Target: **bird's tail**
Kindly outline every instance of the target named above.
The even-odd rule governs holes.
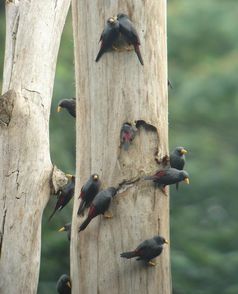
[[[77,214],[78,216],[82,215],[83,217],[84,213],[85,205],[85,201],[81,200],[81,201]]]
[[[123,144],[123,148],[126,152],[129,148],[130,142],[128,141],[124,141]]]
[[[57,210],[58,209],[55,209],[48,219],[48,223],[54,215]]]
[[[135,46],[134,44],[134,49],[136,53],[141,64],[141,65],[145,65],[144,64],[140,51],[139,46],[137,43]]]
[[[130,251],[128,252],[124,252],[119,255],[123,258],[125,258],[129,259],[137,256],[137,253],[134,251]]]
[[[79,228],[79,232],[84,230],[88,225],[92,219],[93,218],[87,217],[85,221],[81,224]]]
[[[99,51],[95,61],[98,62],[102,55],[105,53],[105,50],[102,46]]]
[[[176,189],[178,192],[179,187],[179,183],[176,183]]]

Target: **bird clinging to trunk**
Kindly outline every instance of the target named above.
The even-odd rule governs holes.
[[[65,274],[63,274],[63,276],[62,274],[57,282],[56,288],[58,293],[61,294],[71,294],[71,281],[69,276]]]
[[[144,241],[133,251],[125,252],[121,253],[121,257],[129,259],[136,257],[138,258],[135,260],[143,260],[150,264],[151,265],[156,265],[151,260],[158,256],[162,253],[163,248],[163,244],[168,244],[167,240],[160,236],[156,236],[151,239],[148,239]]]
[[[155,183],[160,187],[162,187],[163,192],[165,193],[165,186],[178,183],[179,182],[183,181],[189,184],[189,176],[187,172],[183,170],[181,170],[181,171],[174,168],[168,168],[166,169],[158,170],[154,175],[145,177],[144,179],[147,180],[151,180]]]
[[[131,143],[135,137],[136,133],[136,130],[134,126],[133,126],[129,123],[124,123],[122,126],[120,134],[120,138],[121,146],[125,149],[123,150],[128,150]]]
[[[61,210],[67,205],[74,195],[75,183],[75,177],[71,175],[67,174],[66,176],[70,179],[68,183],[61,189],[57,192],[57,197],[58,197],[56,205],[52,213],[49,218],[49,222],[56,212]]]
[[[170,154],[170,165],[171,167],[179,170],[183,170],[185,165],[185,155],[187,152],[187,150],[183,147],[176,147],[174,151]],[[178,190],[179,183],[176,183],[176,189]]]
[[[115,196],[117,192],[116,188],[112,187],[109,188],[101,191],[95,196],[95,197],[90,206],[87,218],[86,219],[80,226],[79,228],[79,232],[85,229],[88,225],[92,219],[101,214],[105,214],[108,210],[113,196]]]
[[[67,233],[67,237],[70,242],[71,236],[71,223],[68,223],[66,224],[61,228],[57,231],[60,232],[66,231]]]
[[[57,108],[57,112],[59,112],[64,108],[72,115],[70,116],[76,117],[76,99],[74,98],[70,99],[64,99],[60,101]]]
[[[113,44],[119,36],[119,23],[116,17],[110,17],[107,21],[104,29],[102,33],[100,38],[101,46],[95,61],[98,62],[102,55],[106,52],[113,49],[112,48]]]
[[[126,14],[120,13],[117,15],[117,19],[119,22],[119,30],[122,35],[125,39],[128,44],[129,45],[133,45],[135,52],[136,53],[141,64],[142,65],[144,65],[143,59],[142,58],[139,47],[140,45],[140,40],[137,32],[134,26],[134,25]]]
[[[88,180],[83,186],[81,190],[81,192],[79,198],[81,198],[81,200],[79,208],[77,214],[79,215],[83,215],[84,213],[85,208],[89,207],[97,193],[98,193],[101,185],[101,181],[99,179],[99,175],[97,174],[92,174]]]

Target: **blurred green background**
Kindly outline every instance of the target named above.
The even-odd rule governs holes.
[[[171,187],[171,253],[173,288],[174,294],[225,294],[238,294],[237,270],[238,266],[238,219],[237,215],[238,199],[235,193],[238,187],[236,180],[238,140],[237,134],[238,92],[238,53],[237,20],[238,11],[237,0],[215,0],[197,1],[185,0],[175,1],[169,0],[168,5],[168,42],[169,76],[175,89],[169,91],[169,114],[170,148],[181,145],[188,149],[186,169],[190,173],[191,185],[187,186],[181,185],[178,193]],[[73,41],[70,15],[63,34],[56,73],[51,120],[51,152],[52,160],[58,167],[67,172],[74,173],[75,163],[75,130],[74,119],[64,111],[58,115],[55,110],[57,103],[62,98],[74,96]],[[56,294],[55,282],[62,273],[69,272],[69,245],[65,233],[58,233],[57,229],[69,222],[72,203],[59,214],[57,214],[48,225],[47,218],[55,205],[55,199],[52,198],[45,212],[43,223],[43,232],[42,255],[39,294]],[[3,65],[5,24],[3,4],[0,5],[0,64],[1,72]]]

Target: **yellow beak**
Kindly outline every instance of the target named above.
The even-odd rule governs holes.
[[[189,152],[185,149],[182,149],[181,152],[183,154],[187,154]]]
[[[186,184],[189,184],[189,178],[185,178],[184,181]]]
[[[65,227],[63,227],[59,229],[58,232],[62,232],[65,231]]]
[[[71,283],[69,281],[66,283],[69,288],[71,288]]]
[[[63,107],[59,106],[57,108],[57,112],[60,112],[62,108]]]
[[[72,179],[73,175],[69,174],[65,174],[65,175],[68,179]]]
[[[169,244],[168,240],[166,239],[165,238],[165,243],[168,244]]]

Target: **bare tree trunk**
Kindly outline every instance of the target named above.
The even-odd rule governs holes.
[[[134,260],[125,260],[119,257],[121,252],[135,249],[137,245],[146,239],[159,234],[169,239],[169,198],[151,184],[143,180],[143,175],[153,173],[158,167],[154,157],[157,150],[160,157],[168,153],[168,116],[167,93],[167,56],[166,33],[166,0],[134,1],[111,1],[97,0],[88,2],[72,0],[75,47],[76,80],[77,102],[77,180],[76,195],[79,195],[79,190],[90,174],[97,172],[101,177],[104,187],[116,186],[125,179],[141,179],[120,192],[113,201],[111,209],[114,217],[111,221],[98,217],[92,221],[86,230],[78,234],[77,229],[83,218],[77,218],[76,213],[79,203],[75,196],[71,248],[71,273],[73,281],[73,293],[90,294],[102,293],[119,294],[139,293],[162,294],[167,294],[171,292],[169,249],[166,245],[163,254],[157,259],[158,267],[147,267]],[[137,28],[141,39],[141,50],[144,60],[144,67],[141,66],[134,52],[120,53],[116,52],[104,54],[97,64],[95,58],[99,49],[98,41],[107,18],[119,12],[129,14]],[[127,152],[120,148],[120,130],[123,123],[137,121],[140,126],[134,141]]]
[[[57,1],[37,0],[25,1],[12,0],[14,1],[6,1],[6,20],[7,24],[3,88],[3,94],[0,98],[0,167],[0,178],[1,182],[0,197],[0,228],[1,232],[0,289],[0,294],[29,293],[36,293],[37,289],[40,260],[41,238],[41,221],[43,210],[49,198],[51,177],[53,171],[49,151],[49,116],[57,56],[62,31],[71,0]]]

